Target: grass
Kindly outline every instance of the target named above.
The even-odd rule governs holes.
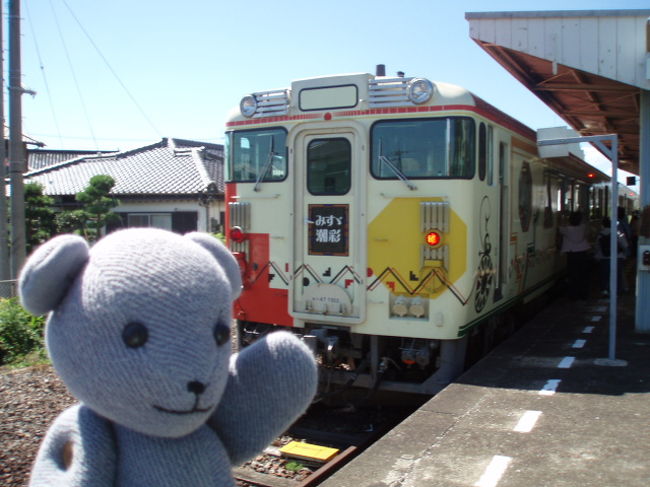
[[[43,334],[45,322],[45,316],[34,316],[27,312],[20,304],[17,298],[0,299],[0,366],[14,368],[46,363],[48,362],[47,356],[44,346]]]

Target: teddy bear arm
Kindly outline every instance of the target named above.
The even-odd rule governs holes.
[[[236,465],[248,460],[265,448],[273,439],[287,429],[295,419],[307,409],[316,391],[317,381],[317,371],[315,361],[312,354],[307,347],[288,332],[276,332],[248,347],[232,358],[229,381],[219,406],[209,421],[209,425],[215,430],[226,448],[232,463]]]
[[[30,487],[61,485],[75,487],[98,486],[114,486],[116,467],[116,451],[112,428],[106,419],[101,418],[85,406],[78,404],[69,408],[59,415],[49,429],[40,447],[31,472]]]

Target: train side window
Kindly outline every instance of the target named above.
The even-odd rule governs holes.
[[[552,185],[552,175],[548,171],[544,172],[545,195],[544,216],[543,220],[543,224],[544,228],[552,228],[554,220],[553,208]]]
[[[494,133],[493,126],[481,122],[479,126],[478,145],[478,167],[479,179],[482,181],[486,180],[487,184],[490,186],[494,185],[494,150],[493,141]]]
[[[487,184],[491,186],[494,185],[494,130],[492,125],[488,125],[487,128]]]
[[[478,173],[480,181],[484,181],[486,177],[487,167],[487,139],[486,126],[484,123],[480,123],[479,127],[478,144]]]
[[[448,117],[440,118],[408,120],[388,120],[375,123],[371,130],[371,173],[376,179],[393,180],[405,177],[411,179],[456,178],[471,179],[474,175],[474,163],[476,156],[476,129],[473,119],[466,117]]]
[[[522,232],[528,232],[532,219],[532,173],[529,162],[523,161],[519,177],[519,191],[518,195],[519,203],[519,216]]]
[[[323,138],[311,140],[307,148],[307,186],[310,193],[314,195],[342,195],[349,192],[351,185],[351,144],[346,138]]]

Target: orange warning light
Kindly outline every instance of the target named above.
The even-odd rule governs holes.
[[[441,237],[439,233],[434,231],[428,232],[425,238],[426,243],[430,246],[435,246],[439,245],[441,241]]]
[[[588,178],[594,178],[595,176],[595,174],[591,172],[587,174]]]

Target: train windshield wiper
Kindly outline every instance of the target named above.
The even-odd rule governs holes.
[[[397,178],[404,182],[410,190],[416,190],[417,186],[412,182],[391,162],[389,158],[380,154],[378,157],[380,162],[387,165],[391,171],[395,174]]]
[[[271,167],[275,156],[280,155],[274,151],[274,139],[271,135],[271,142],[270,146],[267,160],[260,173],[259,173],[255,183],[254,190],[256,192],[258,192],[262,181],[267,173]]]

